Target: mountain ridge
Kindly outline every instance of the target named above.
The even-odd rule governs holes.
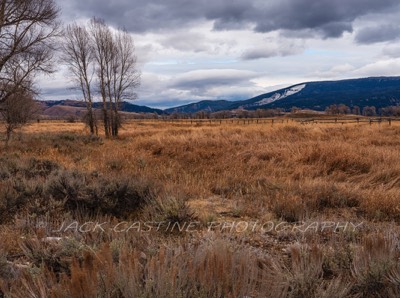
[[[41,106],[44,114],[50,116],[66,116],[70,114],[78,116],[85,113],[86,109],[86,103],[83,101],[67,99],[65,100],[48,100],[39,102]],[[160,115],[165,113],[162,109],[151,108],[146,106],[136,105],[129,102],[123,101],[120,106],[120,110],[123,112],[136,113],[156,113]],[[101,109],[103,104],[102,102],[93,102],[93,108],[97,109]]]
[[[356,106],[362,108],[366,106],[374,106],[378,108],[394,105],[400,105],[400,76],[382,77],[372,77],[352,79],[302,82],[291,86],[274,91],[262,94],[249,99],[236,101],[224,101],[230,104],[220,108],[220,102],[214,105],[207,100],[207,112],[215,112],[224,110],[247,109],[249,110],[282,108],[288,110],[293,107],[323,111],[327,107],[334,104],[344,104],[351,107]],[[165,111],[175,111],[184,110],[194,112],[200,112],[194,107],[199,105],[200,102],[190,104],[169,109]]]
[[[249,99],[235,101],[221,100],[206,100],[169,108],[164,110],[133,104],[129,102],[121,102],[121,112],[142,113],[156,113],[159,115],[177,113],[196,113],[202,111],[209,112],[213,112],[242,109],[250,110],[263,109],[273,109],[280,108],[285,110],[289,110],[294,107],[302,109],[309,109],[318,111],[322,111],[331,105],[335,105],[344,104],[350,107],[358,106],[360,108],[368,106],[374,106],[377,108],[400,105],[400,76],[383,76],[379,77],[372,77],[340,80],[316,81],[304,82],[253,97]],[[82,101],[69,100],[47,101],[42,102],[45,108],[50,108],[63,114],[68,113],[67,107],[73,107],[70,112],[76,114],[82,109],[85,109],[86,104]],[[100,102],[93,103],[94,108],[102,108],[102,103]]]

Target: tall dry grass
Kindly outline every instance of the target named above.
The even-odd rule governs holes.
[[[112,140],[88,136],[82,125],[75,124],[41,123],[24,128],[23,132],[6,147],[0,147],[0,296],[23,297],[176,297],[351,297],[370,296],[395,297],[399,292],[398,242],[400,213],[400,125],[328,124],[302,125],[294,122],[269,124],[194,124],[154,122],[127,122],[118,139]],[[124,220],[189,222],[196,221],[199,225],[195,233],[175,233],[155,232],[150,234],[101,232],[80,233],[70,232],[51,242],[45,240],[54,234],[43,223],[56,225],[73,220],[117,223]],[[288,230],[251,233],[207,232],[207,223],[225,221],[268,221],[274,223],[286,222]],[[309,230],[303,234],[290,228],[302,221],[308,223],[330,221],[364,223],[361,229],[339,232]]]

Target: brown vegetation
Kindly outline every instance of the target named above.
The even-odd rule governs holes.
[[[88,135],[80,123],[38,123],[24,128],[19,140],[0,150],[0,296],[13,297],[375,297],[398,297],[400,290],[399,244],[400,164],[398,159],[400,128],[398,124],[326,124],[304,125],[290,121],[286,123],[238,125],[228,123],[167,123],[160,121],[126,123],[118,139],[110,140]],[[115,225],[119,223],[162,222],[161,229],[140,233],[135,225],[129,232],[94,229],[84,233],[71,228],[67,231],[53,231],[62,225],[72,227],[75,221],[82,223],[89,221]],[[264,222],[284,228],[266,230],[210,229],[210,223],[217,227],[226,222]],[[319,229],[315,223],[338,223],[343,226],[336,229]],[[178,228],[190,222],[197,223],[193,231]],[[168,229],[167,222],[177,223],[176,230]],[[357,228],[343,228],[344,223],[358,225]]]

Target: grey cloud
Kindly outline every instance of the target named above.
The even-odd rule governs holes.
[[[389,41],[397,39],[400,37],[400,25],[389,24],[381,25],[363,28],[358,31],[354,39],[359,43],[364,44],[369,44],[373,43]]]
[[[302,45],[290,43],[288,44],[280,44],[269,46],[264,46],[256,47],[246,50],[241,56],[241,60],[254,60],[279,56],[283,57],[298,54],[303,52],[304,48]]]
[[[232,20],[216,20],[214,23],[213,29],[216,31],[225,31],[234,30],[251,29],[251,26],[249,22]]]
[[[400,60],[398,59],[390,59],[386,60],[382,60],[374,62],[370,64],[368,64],[354,71],[353,70],[353,74],[357,77],[365,76],[398,76],[399,73],[398,70],[400,67]]]
[[[73,91],[75,90],[64,87],[44,87],[42,91],[42,95],[47,97],[56,96],[65,95],[66,93],[79,94],[79,92],[75,92]]]
[[[382,52],[384,56],[386,56],[390,58],[400,58],[400,45],[390,45],[392,46],[388,46],[384,48],[383,48]]]
[[[215,1],[204,1],[204,15],[206,19],[214,21],[214,30],[235,30],[239,29],[248,28],[253,21],[252,18],[253,18],[255,9],[253,1],[230,0],[219,0]]]
[[[213,87],[232,85],[234,86],[244,82],[248,81],[257,75],[253,72],[249,71],[245,71],[230,69],[213,69],[209,70],[201,70],[191,71],[179,76],[171,83],[169,87],[172,88],[186,90],[192,90],[203,91]]]
[[[82,97],[81,93],[77,90],[65,87],[42,87],[41,90],[39,98],[42,99],[48,100],[52,100],[71,99],[81,99]]]
[[[353,31],[352,24],[349,22],[331,22],[333,23],[323,24],[319,30],[320,31],[323,38],[328,38],[332,37],[333,38],[340,37],[342,36],[344,32],[351,32]]]
[[[68,20],[79,17],[85,17],[90,18],[94,16],[102,18],[112,25],[119,27],[123,27],[130,31],[139,33],[153,31],[160,31],[173,28],[179,28],[183,26],[197,21],[201,15],[198,10],[195,10],[193,5],[187,1],[181,0],[166,1],[160,0],[151,1],[131,0],[88,0],[84,1],[80,0],[69,0],[67,5],[64,0],[57,0],[62,8],[65,8],[64,14],[64,18]]]
[[[165,38],[161,40],[161,44],[165,47],[169,48],[173,48],[180,51],[193,52],[204,52],[212,50],[209,45],[207,40],[204,35],[197,33],[190,33],[181,32]]]
[[[154,0],[145,2],[137,0],[85,0],[69,0],[67,4],[63,5],[62,0],[57,0],[66,8],[65,17],[70,18],[79,16],[86,17],[98,16],[104,18],[113,25],[125,27],[130,31],[137,32],[159,31],[186,27],[192,24],[206,20],[214,21],[214,30],[227,30],[252,27],[256,32],[268,32],[278,30],[285,30],[294,31],[309,30],[322,38],[339,37],[345,32],[351,32],[353,20],[371,13],[377,13],[392,10],[398,8],[398,0],[351,0],[343,1],[321,0],[250,0],[246,1],[236,0],[200,0],[196,1],[178,0]]]
[[[258,48],[252,48],[254,49],[250,49],[244,52],[241,57],[244,60],[255,60],[259,59],[268,58],[276,56],[279,56],[279,54],[276,50],[272,49]]]
[[[256,60],[260,59],[276,57],[277,56],[281,56],[283,57],[288,56],[292,54],[295,54],[295,52],[291,53],[283,53],[278,51],[270,50],[265,50],[261,48],[257,49],[252,49],[244,52],[241,57],[242,60]]]
[[[280,29],[296,31],[299,30],[311,30],[324,38],[341,36],[345,31],[352,32],[352,22],[357,18],[373,12],[375,13],[399,6],[397,0],[384,0],[380,1],[370,0],[355,0],[341,1],[321,0],[317,1],[313,0],[282,0],[273,5],[266,9],[268,15],[264,15],[265,11],[258,11],[259,15],[255,30],[261,32],[267,32]],[[266,18],[262,18],[263,14]]]

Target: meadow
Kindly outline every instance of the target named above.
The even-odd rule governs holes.
[[[143,120],[125,122],[118,138],[111,140],[90,135],[82,123],[43,122],[31,124],[16,134],[8,146],[0,146],[0,297],[400,297],[399,233],[400,211],[400,123],[302,124],[292,120],[273,123],[207,122],[198,123]]]

